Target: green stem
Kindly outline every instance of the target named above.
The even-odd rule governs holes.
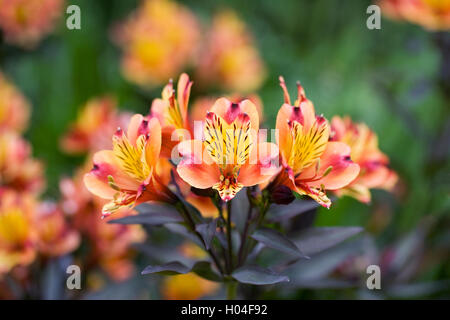
[[[252,229],[248,234],[251,235],[254,231],[260,227],[264,220],[266,214],[270,205],[270,202],[266,201],[260,206],[259,207],[259,215],[257,221]],[[257,243],[257,242],[252,239],[253,238],[248,238],[248,244],[245,249],[243,253],[243,256],[244,262],[247,257],[250,254]]]
[[[229,268],[228,272],[231,273],[233,268],[233,254],[232,235],[231,221],[232,217],[232,200],[227,201],[227,232],[228,252]]]
[[[226,281],[226,286],[227,300],[234,300],[236,299],[238,283],[235,281],[228,281],[227,283]]]
[[[195,223],[186,207],[185,206],[182,202],[179,202],[179,207],[181,208],[181,212],[185,219],[191,231],[192,232],[199,238],[200,242],[204,244],[205,245],[205,249],[211,257],[220,273],[222,275],[224,274],[223,270],[212,248],[208,249],[206,249],[206,245],[204,243],[203,238],[200,233],[196,230]]]
[[[223,215],[223,203],[219,200],[217,207],[219,212],[219,216],[221,220],[221,224],[219,228],[220,232],[224,235],[225,235],[224,229],[222,225],[222,221],[225,225],[226,223],[226,221]],[[225,268],[227,271],[230,270],[230,265],[228,259],[227,253],[224,247],[222,246],[221,245],[221,250],[223,255],[223,259],[225,263]]]
[[[250,200],[249,202],[249,207],[247,215],[246,223],[245,224],[244,230],[241,237],[241,242],[239,251],[238,256],[238,266],[241,266],[244,261],[244,254],[245,248],[247,241],[247,237],[249,229],[252,213],[253,206]]]

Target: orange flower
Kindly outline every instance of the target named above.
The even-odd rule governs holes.
[[[41,163],[31,157],[31,148],[29,144],[15,133],[9,132],[0,133],[0,186],[14,189],[18,191],[25,191],[37,194],[43,190],[45,183],[43,172],[43,167]]]
[[[382,10],[382,12],[393,19],[404,20],[420,25],[429,30],[450,30],[450,0],[380,0],[378,3]]]
[[[25,98],[4,76],[0,71],[0,131],[9,130],[20,132],[24,130],[28,124],[30,106]]]
[[[61,210],[54,203],[42,203],[38,209],[35,218],[35,226],[37,234],[37,249],[43,254],[51,257],[64,255],[76,249],[80,242],[79,234],[74,230],[69,227]]]
[[[125,125],[131,119],[129,114],[116,112],[116,101],[112,98],[107,96],[89,100],[81,110],[75,123],[71,126],[69,130],[63,137],[60,144],[62,149],[66,152],[72,154],[88,152],[89,151],[93,152],[112,147],[110,136],[112,136],[118,127]]]
[[[292,190],[300,194],[309,196],[325,207],[330,208],[331,202],[324,191],[329,190],[336,190],[344,187],[356,178],[359,172],[359,166],[351,161],[350,154],[350,147],[342,142],[329,142],[330,127],[327,120],[322,116],[316,116],[313,104],[306,97],[302,87],[298,82],[298,99],[292,104],[284,80],[281,76],[280,83],[284,93],[284,103],[277,114],[276,127],[279,133],[278,142],[284,168],[276,179],[275,183],[287,185]]]
[[[391,190],[396,182],[398,178],[397,174],[388,167],[389,163],[388,157],[379,150],[377,135],[372,131],[364,123],[353,123],[349,117],[342,118],[338,117],[333,117],[331,124],[332,130],[331,140],[344,142],[351,147],[351,158],[360,166],[361,170],[357,178],[350,184],[346,187],[337,191],[337,195],[347,195],[352,196],[363,202],[370,202],[371,197],[369,189],[376,188]]]
[[[135,269],[131,260],[134,256],[134,252],[130,247],[131,243],[144,241],[145,233],[140,225],[128,225],[110,224],[106,223],[109,218],[102,220],[99,219],[99,213],[107,201],[103,199],[93,196],[86,188],[83,182],[83,177],[87,171],[87,165],[77,172],[73,179],[66,178],[61,181],[60,186],[61,192],[63,196],[61,204],[61,208],[71,217],[74,227],[82,233],[86,238],[92,249],[87,260],[87,266],[98,265],[107,272],[110,277],[117,281],[123,280],[129,277]],[[133,214],[135,213],[127,208],[122,208],[115,213],[114,218]],[[89,162],[89,167],[93,166]]]
[[[233,103],[225,98],[217,100],[206,116],[204,128],[204,141],[195,139],[182,142],[177,146],[181,159],[177,167],[177,171],[181,178],[193,187],[201,189],[212,188],[218,191],[221,198],[225,201],[231,200],[237,192],[245,186],[252,186],[268,180],[276,172],[277,168],[272,162],[278,155],[278,149],[276,145],[259,141],[257,134],[259,127],[259,117],[255,105],[248,100],[237,103]]]
[[[175,92],[172,81],[164,87],[161,99],[154,99],[152,103],[150,112],[151,116],[157,118],[161,124],[162,128],[162,146],[161,155],[167,158],[171,158],[171,154],[174,147],[182,140],[190,137],[190,127],[188,119],[188,106],[191,87],[193,83],[187,74],[184,73],[180,75],[177,88],[177,97],[175,97]]]
[[[244,91],[248,92],[258,89],[264,80],[266,71],[262,60],[257,49],[253,43],[251,34],[248,31],[246,26],[233,11],[232,10],[222,11],[214,17],[213,22],[207,37],[207,41],[200,54],[198,61],[198,76],[202,84],[214,84],[220,86],[229,91]]]
[[[6,41],[26,48],[34,48],[43,36],[52,30],[58,17],[62,14],[64,0],[0,0],[0,27],[4,33]]]
[[[117,281],[121,281],[127,279],[135,269],[132,260],[135,254],[131,247],[132,243],[142,242],[145,238],[145,233],[140,225],[130,225],[108,224],[97,219],[98,223],[96,223],[95,238],[90,237],[94,252],[92,253],[91,258],[97,261],[98,265],[106,271],[111,278]]]
[[[173,1],[165,0],[145,0],[136,12],[134,12],[122,26],[117,29],[116,39],[124,52],[122,63],[123,73],[128,80],[142,86],[154,86],[165,82],[179,73],[193,57],[196,45],[199,39],[199,27],[195,16],[185,7]]]
[[[17,265],[28,265],[33,262],[36,254],[34,246],[36,235],[33,229],[32,225],[34,210],[36,205],[34,199],[28,194],[19,194],[11,190],[4,189],[0,191],[0,274],[7,272]]]
[[[93,169],[85,175],[84,180],[86,186],[91,193],[104,199],[111,200],[103,208],[102,212],[105,217],[124,207],[132,207],[147,201],[172,201],[171,192],[158,181],[158,177],[153,172],[159,157],[161,145],[161,127],[157,119],[147,119],[137,113],[131,118],[126,135],[120,127],[113,137],[113,150],[103,150],[96,153],[93,159]]]

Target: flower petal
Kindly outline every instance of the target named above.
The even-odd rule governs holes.
[[[193,82],[191,81],[190,81],[189,77],[186,73],[182,73],[178,81],[177,92],[177,100],[179,107],[181,111],[182,118],[186,120],[187,118],[188,104],[189,100],[190,92]]]
[[[278,146],[272,143],[262,142],[253,148],[248,162],[241,167],[239,172],[238,181],[245,186],[251,186],[266,182],[275,174],[279,172],[278,159],[279,151]]]
[[[148,130],[147,129],[148,121],[144,119],[144,117],[140,114],[136,114],[130,119],[129,126],[128,124],[127,136],[129,140],[132,145],[136,146],[136,142],[139,136],[147,134]]]
[[[225,98],[219,98],[214,104],[209,111],[216,114],[223,119],[229,124],[233,123],[239,114],[246,113],[249,117],[252,130],[258,131],[259,127],[259,117],[257,109],[255,105],[251,101],[247,99],[242,101],[238,103],[233,103],[229,100]]]
[[[188,140],[180,143],[177,148],[182,159],[181,160],[177,167],[177,172],[182,179],[190,185],[200,189],[205,189],[211,187],[220,180],[220,171],[218,166],[211,158],[207,152],[206,153],[202,141],[196,140]]]
[[[334,190],[342,188],[351,183],[358,176],[360,169],[359,165],[351,161],[350,156],[351,151],[349,146],[340,142],[329,142],[320,160],[320,168],[317,175],[321,177],[331,166],[331,171],[326,176],[319,180],[308,183],[311,187],[320,187],[322,184],[326,190]]]
[[[291,106],[287,104],[283,104],[279,110],[277,116],[276,122],[277,136],[276,135],[277,141],[278,146],[279,144],[281,154],[286,163],[288,158],[289,159],[292,148],[292,137],[288,123],[290,119],[291,110]]]
[[[161,130],[161,126],[157,118],[151,118],[148,124],[148,130],[149,134],[148,139],[145,146],[145,152],[147,164],[152,168],[155,167],[160,155],[162,139]]]
[[[84,180],[85,184],[89,191],[98,196],[107,199],[111,199],[117,191],[112,188],[109,184],[108,178],[109,176],[113,177],[115,183],[119,188],[129,190],[137,190],[139,183],[121,171],[119,163],[115,160],[114,152],[110,150],[104,150],[96,153],[93,159],[93,169],[85,175]]]

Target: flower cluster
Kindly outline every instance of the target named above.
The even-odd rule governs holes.
[[[95,288],[97,273],[96,266],[103,270],[114,280],[119,281],[124,280],[131,276],[134,271],[134,266],[131,260],[136,253],[130,248],[132,243],[140,242],[145,239],[145,235],[141,227],[136,225],[127,225],[109,224],[99,219],[99,213],[107,201],[93,196],[84,185],[83,178],[93,165],[90,159],[91,155],[99,150],[112,147],[114,143],[107,135],[114,135],[118,128],[125,126],[131,120],[131,115],[126,112],[119,112],[114,98],[109,96],[90,99],[81,109],[75,122],[71,124],[67,132],[60,141],[61,149],[70,154],[87,154],[88,159],[84,165],[77,170],[73,177],[66,177],[60,180],[61,202],[61,208],[71,219],[73,227],[80,232],[90,249],[88,253],[80,258],[84,268],[88,273],[88,282]],[[131,210],[124,209],[118,211],[117,216],[126,216],[136,214]]]
[[[231,10],[217,14],[213,19],[211,26],[204,27],[207,31],[205,37],[201,37],[202,27],[196,16],[187,8],[171,0],[145,0],[135,12],[131,14],[125,22],[115,28],[113,34],[114,40],[123,51],[122,64],[122,70],[125,77],[130,81],[144,87],[152,87],[164,83],[170,78],[174,77],[189,66],[193,66],[200,83],[204,87],[211,84],[230,91],[239,90],[247,92],[258,89],[265,77],[265,68],[258,51],[253,42],[252,37],[243,21]]]
[[[15,44],[25,48],[31,48],[35,47],[42,37],[53,29],[56,21],[63,11],[64,0],[0,0],[0,27],[3,31],[7,42]]]
[[[62,256],[76,249],[81,241],[78,232],[72,228],[58,204],[48,201],[40,201],[39,197],[44,189],[45,183],[42,163],[31,156],[31,146],[19,134],[27,127],[29,104],[23,96],[4,76],[0,74],[0,230],[0,283],[4,274],[19,268],[23,268],[31,264],[39,257],[55,257]]]
[[[266,142],[259,130],[261,112],[251,100],[219,98],[208,106],[204,106],[211,99],[206,99],[198,106],[204,113],[202,122],[199,115],[194,123],[187,110],[192,82],[186,74],[181,74],[176,91],[171,82],[164,88],[161,99],[154,99],[149,116],[137,115],[132,117],[126,131],[119,128],[112,138],[112,150],[101,150],[94,155],[92,169],[84,178],[86,186],[92,193],[109,201],[103,208],[103,214],[107,216],[123,207],[133,207],[145,202],[162,202],[173,204],[178,201],[168,184],[175,184],[179,190],[186,190],[185,184],[195,189],[214,189],[224,203],[230,200],[244,187],[259,186],[273,193],[281,187],[288,188],[296,193],[309,196],[325,207],[330,207],[331,202],[327,195],[327,190],[340,194],[352,195],[364,202],[369,201],[369,188],[391,188],[395,182],[395,173],[387,168],[388,161],[385,155],[379,151],[375,134],[363,124],[353,124],[349,118],[333,118],[331,125],[322,115],[316,115],[313,104],[306,96],[302,86],[297,84],[298,98],[292,102],[283,77],[279,77],[284,96],[284,103],[279,110],[276,122],[277,144]],[[185,196],[192,191],[182,192]]]
[[[215,292],[216,286],[207,280],[227,282],[239,279],[241,269],[255,245],[249,237],[265,223],[266,215],[271,204],[289,204],[298,196],[308,196],[324,207],[331,207],[330,192],[338,196],[350,195],[364,202],[370,201],[370,188],[391,189],[396,181],[396,175],[388,166],[388,159],[378,148],[376,135],[365,124],[355,124],[348,118],[334,117],[330,123],[324,116],[316,114],[313,103],[307,98],[303,87],[297,83],[297,98],[292,101],[283,77],[279,78],[284,98],[276,119],[276,129],[271,133],[276,143],[267,141],[267,132],[261,129],[262,107],[259,98],[245,99],[236,95],[230,98],[201,98],[190,113],[189,106],[190,93],[193,83],[187,74],[181,74],[176,87],[171,80],[162,90],[162,97],[154,100],[147,115],[137,114],[131,117],[126,130],[119,127],[113,135],[110,148],[96,152],[93,157],[92,169],[84,176],[85,187],[103,203],[102,217],[122,216],[140,204],[163,206],[178,212],[188,233],[200,241],[197,250],[188,249],[183,256],[201,260],[190,269],[178,262],[156,267],[148,266],[142,273],[167,272],[180,275],[163,281],[162,294],[168,299],[195,298]],[[245,188],[250,209],[243,230],[237,231],[232,217],[233,199]],[[287,242],[279,233],[262,228],[262,242],[271,247],[273,241]],[[241,233],[239,250],[234,249],[233,232]],[[205,262],[209,256],[215,266],[204,275]],[[219,240],[215,245],[211,242],[216,234]],[[154,213],[141,214],[146,219]],[[242,272],[256,272],[255,277],[259,271],[253,269]],[[285,279],[281,275],[277,281]],[[66,197],[71,200],[75,195]]]
[[[429,30],[440,30],[444,31],[450,29],[450,0],[381,0],[378,2],[381,7],[383,13],[394,19],[403,20],[420,25]]]

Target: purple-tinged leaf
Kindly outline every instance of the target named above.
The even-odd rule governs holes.
[[[241,283],[256,285],[267,285],[274,284],[282,282],[288,282],[289,280],[288,276],[281,275],[269,269],[264,268],[257,266],[245,266],[235,270],[232,274],[232,277],[236,280]]]

